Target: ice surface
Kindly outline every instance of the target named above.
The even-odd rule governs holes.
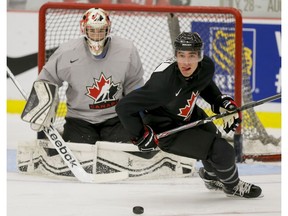
[[[25,175],[17,173],[16,164],[16,144],[22,140],[33,140],[36,134],[30,129],[28,124],[21,121],[19,115],[8,115],[7,130],[8,139],[7,152],[7,216],[14,216],[115,216],[133,216],[132,208],[137,205],[143,206],[145,211],[143,216],[186,216],[203,215],[207,216],[222,215],[228,216],[232,215],[251,216],[279,216],[283,212],[281,202],[281,163],[262,163],[238,164],[241,179],[245,181],[257,184],[263,189],[264,197],[256,199],[227,198],[223,192],[211,192],[206,189],[202,181],[197,175],[187,178],[183,178],[148,180],[128,180],[102,184],[93,184],[81,183],[75,180],[61,180],[38,176]],[[198,162],[196,166],[201,166]]]
[[[144,207],[145,211],[145,215],[162,216],[215,215],[263,215],[272,216],[281,215],[281,182],[280,175],[264,175],[242,176],[247,181],[252,182],[261,186],[264,192],[264,197],[258,199],[228,198],[221,192],[211,192],[206,189],[201,179],[197,177],[187,178],[152,180],[125,181],[103,184],[88,184],[76,182],[56,180],[35,176],[30,176],[14,173],[8,173],[8,183],[7,210],[9,216],[23,215],[36,216],[49,216],[53,215],[62,216],[92,216],[96,215],[103,216],[126,216],[133,215],[132,210],[133,206],[139,205]]]

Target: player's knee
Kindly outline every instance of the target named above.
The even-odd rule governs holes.
[[[221,167],[229,167],[235,163],[235,152],[233,146],[226,141],[225,139],[221,138],[216,138],[213,144],[210,158],[215,165]]]

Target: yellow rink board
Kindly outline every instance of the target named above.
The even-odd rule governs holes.
[[[281,128],[281,112],[256,112],[257,115],[262,123],[264,127],[269,128]],[[7,114],[21,114],[24,108],[26,102],[23,100],[7,100]],[[60,104],[59,106],[64,106]]]

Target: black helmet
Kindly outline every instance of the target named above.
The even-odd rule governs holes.
[[[188,51],[195,51],[202,50],[204,45],[202,40],[200,36],[197,32],[191,33],[193,32],[181,32],[176,38],[174,44],[175,51],[179,50]]]
[[[181,32],[176,38],[174,43],[175,55],[176,57],[177,51],[181,50],[184,51],[197,51],[198,55],[198,57],[197,61],[199,62],[203,59],[204,53],[204,44],[200,36],[197,32]]]

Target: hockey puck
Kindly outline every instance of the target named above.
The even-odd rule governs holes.
[[[134,206],[133,209],[133,213],[136,214],[143,214],[144,212],[144,208],[141,206]]]

